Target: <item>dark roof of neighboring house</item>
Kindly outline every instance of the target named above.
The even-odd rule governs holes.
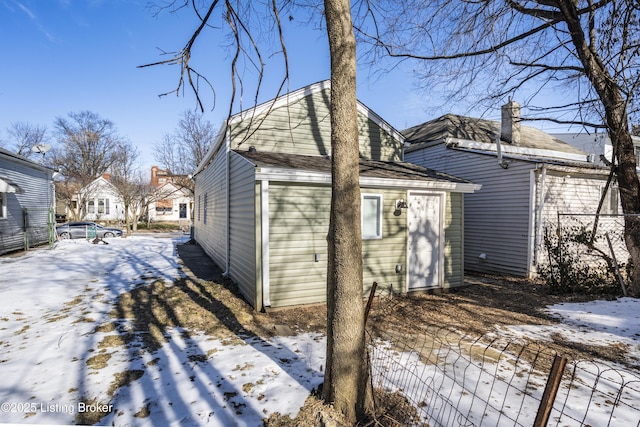
[[[404,162],[388,162],[360,159],[360,176],[374,178],[404,180],[432,180],[466,184],[472,182],[452,175]],[[319,172],[331,174],[331,159],[327,157],[265,152],[258,152],[233,150],[259,167],[270,167]]]
[[[434,142],[442,142],[447,138],[454,138],[485,143],[495,143],[495,136],[501,132],[501,122],[450,114],[447,114],[438,118],[401,131],[407,142],[414,146],[425,143]],[[541,130],[528,126],[521,126],[520,137],[520,144],[508,144],[526,148],[552,150],[575,154],[584,154],[584,152]]]

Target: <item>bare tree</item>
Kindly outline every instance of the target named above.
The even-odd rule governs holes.
[[[128,141],[123,141],[117,148],[118,151],[117,156],[119,160],[112,165],[110,169],[111,175],[111,182],[115,187],[122,199],[125,218],[125,228],[128,235],[137,230],[137,224],[142,213],[147,198],[152,191],[151,187],[142,176],[138,163],[139,151]]]
[[[47,129],[45,126],[35,125],[25,122],[14,122],[7,130],[9,137],[9,146],[12,151],[19,155],[27,158],[36,156],[37,154],[32,149],[34,146],[46,143],[47,139]]]
[[[155,145],[154,157],[156,161],[174,177],[174,183],[181,187],[193,190],[193,182],[186,177],[195,171],[205,156],[216,136],[216,129],[202,114],[195,111],[188,110],[183,112],[174,132],[163,135],[163,140]]]
[[[57,118],[55,122],[57,142],[52,151],[52,161],[54,168],[58,169],[65,178],[65,181],[57,185],[57,197],[71,207],[73,203],[73,197],[78,194],[79,189],[85,187],[92,181],[108,171],[115,164],[121,160],[122,151],[120,149],[125,140],[117,132],[114,124],[109,120],[101,118],[98,114],[87,111],[76,113],[69,113],[69,118]],[[85,216],[84,210],[88,193],[82,193],[81,199],[76,200],[79,219]]]
[[[612,166],[616,175],[624,214],[633,214],[625,217],[625,239],[632,261],[633,294],[640,297],[640,216],[640,183],[637,175],[634,148],[630,132],[630,118],[638,115],[636,99],[640,83],[640,3],[630,0],[508,0],[504,2],[463,2],[452,0],[411,0],[397,3],[386,3],[386,8],[368,1],[359,11],[363,23],[359,28],[359,37],[371,43],[370,53],[375,61],[382,55],[417,62],[426,88],[445,87],[451,100],[472,99],[494,103],[508,96],[523,97],[531,116],[522,119],[550,120],[557,123],[578,124],[588,127],[606,129],[612,142],[615,161]],[[562,101],[551,107],[535,103],[548,101],[549,89],[562,94]]]
[[[332,196],[328,245],[329,260],[327,285],[328,325],[327,364],[323,396],[346,415],[349,420],[355,421],[364,415],[366,398],[366,371],[364,337],[364,310],[362,298],[362,263],[360,217],[359,167],[356,86],[356,47],[349,0],[326,0],[324,4],[331,57],[332,85],[331,91],[332,157]],[[211,87],[212,83],[192,67],[192,48],[204,29],[213,26],[210,22],[212,14],[219,6],[231,32],[234,54],[231,65],[232,98],[229,109],[229,117],[233,108],[237,89],[236,83],[243,84],[237,69],[239,56],[244,55],[256,68],[258,82],[255,97],[256,101],[264,74],[262,54],[257,41],[266,15],[271,18],[267,33],[276,33],[284,64],[285,76],[274,98],[278,96],[288,78],[287,56],[280,19],[281,7],[291,4],[285,0],[280,6],[277,0],[266,2],[222,2],[211,0],[200,10],[194,2],[176,0],[164,5],[165,10],[177,10],[192,5],[200,23],[185,46],[167,59],[151,65],[174,64],[180,66],[180,78],[175,93],[179,93],[185,85],[191,85],[202,108],[202,99],[196,82],[203,81]],[[260,11],[256,28],[248,24],[251,8],[266,4],[270,6],[270,12]]]

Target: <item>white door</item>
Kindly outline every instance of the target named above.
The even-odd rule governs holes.
[[[442,251],[441,244],[442,233],[441,228],[441,209],[443,204],[442,195],[429,193],[413,193],[409,195],[408,218],[408,290],[412,290],[432,288],[441,286],[440,272]]]

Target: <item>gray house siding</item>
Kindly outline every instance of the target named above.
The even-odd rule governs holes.
[[[196,211],[194,215],[194,238],[211,258],[224,270],[227,262],[227,198],[227,186],[226,182],[228,177],[227,162],[228,154],[222,149],[213,160],[211,164],[196,177],[195,184],[195,195]]]
[[[507,169],[501,168],[496,157],[447,149],[442,143],[430,148],[406,152],[405,161],[438,170],[482,184],[482,189],[472,194],[465,195],[464,206],[464,269],[477,272],[511,274],[526,277],[529,273],[528,261],[529,247],[531,238],[529,225],[531,209],[530,172],[535,165],[528,162],[512,161]]]
[[[48,231],[48,208],[54,205],[54,193],[51,179],[52,171],[31,162],[0,153],[0,177],[18,186],[18,191],[14,193],[3,193],[6,203],[6,218],[0,218],[0,254],[24,248],[25,244],[25,232],[28,239],[29,246],[39,245],[48,242],[49,238]]]

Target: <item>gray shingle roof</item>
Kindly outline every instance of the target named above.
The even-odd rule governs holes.
[[[500,122],[451,114],[447,114],[438,118],[404,130],[402,133],[405,137],[407,142],[414,146],[420,144],[443,141],[447,138],[454,138],[485,143],[495,143],[495,135],[500,133],[501,126]],[[521,134],[520,143],[512,145],[525,148],[552,150],[575,154],[585,154],[584,152],[541,130],[528,126],[521,126]]]
[[[388,162],[360,159],[360,176],[385,179],[431,181],[439,181],[457,183],[472,183],[469,181],[444,173],[405,162]],[[256,152],[233,150],[259,167],[268,167],[319,172],[331,174],[331,160],[327,157],[277,153],[269,152]]]

